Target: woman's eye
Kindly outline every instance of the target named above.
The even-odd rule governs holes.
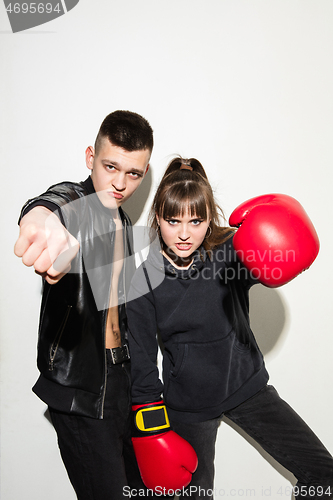
[[[192,224],[196,226],[201,224],[202,220],[196,219],[192,221]]]
[[[166,221],[171,225],[176,225],[177,224],[177,220],[170,219]]]

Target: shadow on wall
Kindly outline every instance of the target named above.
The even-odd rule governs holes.
[[[261,285],[254,285],[250,291],[250,317],[251,327],[261,351],[264,356],[273,351],[283,342],[286,332],[285,326],[288,321],[288,309],[279,292],[275,289],[265,287]]]
[[[245,440],[258,451],[263,458],[280,474],[287,480],[289,481],[292,486],[295,486],[297,481],[294,475],[289,471],[281,465],[272,457],[254,440],[246,433],[233,422],[224,416],[222,420],[222,424],[225,423],[238,433]],[[293,494],[290,498],[292,500],[296,499]]]
[[[131,197],[124,205],[123,207],[125,211],[131,219],[133,225],[137,222],[143,211],[149,195],[152,185],[152,178],[151,169],[149,169],[142,183],[135,193]],[[147,223],[144,221],[144,225]]]
[[[261,351],[264,356],[277,350],[279,345],[283,342],[287,330],[285,327],[288,322],[288,309],[286,304],[282,299],[281,294],[275,289],[265,287],[261,285],[255,285],[250,291],[250,317],[251,327]],[[233,422],[226,417],[221,420],[232,428],[260,453],[265,460],[293,485],[296,485],[296,479],[292,474],[261,448],[261,446],[257,443]],[[294,495],[290,498],[294,499]]]

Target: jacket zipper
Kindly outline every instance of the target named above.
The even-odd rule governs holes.
[[[105,315],[104,328],[103,336],[104,354],[104,366],[105,364],[104,385],[102,398],[101,413],[101,417],[103,420],[104,416],[104,408],[106,391],[107,379],[107,359],[105,346],[106,336],[106,328],[107,316],[108,312],[107,311]],[[109,305],[111,289],[112,271],[111,272],[111,273],[109,281],[109,286],[108,303]],[[113,233],[113,227],[110,227],[110,232],[112,236]],[[112,248],[112,239],[110,242]]]
[[[67,322],[72,307],[70,304],[67,308],[67,311],[62,323],[52,344],[50,350],[50,354],[49,371],[52,371],[54,368],[54,361],[59,345],[61,338]]]
[[[125,261],[127,253],[127,222],[125,218],[124,220],[124,255],[123,270],[122,268],[123,274],[123,281],[122,286],[123,284],[124,303],[126,306],[126,298],[127,300],[126,293],[125,272]]]

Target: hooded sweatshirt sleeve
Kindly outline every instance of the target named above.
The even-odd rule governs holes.
[[[132,400],[135,404],[155,401],[159,399],[163,390],[163,385],[159,377],[159,371],[157,365],[158,344],[157,339],[157,327],[154,300],[153,294],[149,288],[143,266],[141,266],[136,272],[132,281],[127,304],[127,312],[129,331],[128,338],[131,356],[132,392]]]

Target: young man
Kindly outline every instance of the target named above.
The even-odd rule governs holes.
[[[44,277],[38,344],[38,365],[40,376],[32,390],[48,405],[52,421],[57,433],[60,451],[69,476],[79,500],[107,500],[123,498],[124,487],[143,488],[132,447],[130,433],[130,364],[127,343],[125,304],[126,281],[130,279],[133,266],[130,220],[120,207],[139,186],[148,170],[153,144],[152,130],[148,122],[138,114],[126,111],[117,111],[107,116],[102,124],[95,143],[86,149],[86,163],[91,175],[81,183],[64,182],[53,186],[40,196],[27,202],[23,208],[20,219],[20,235],[15,246],[15,253],[28,266],[34,266],[36,272]]]

